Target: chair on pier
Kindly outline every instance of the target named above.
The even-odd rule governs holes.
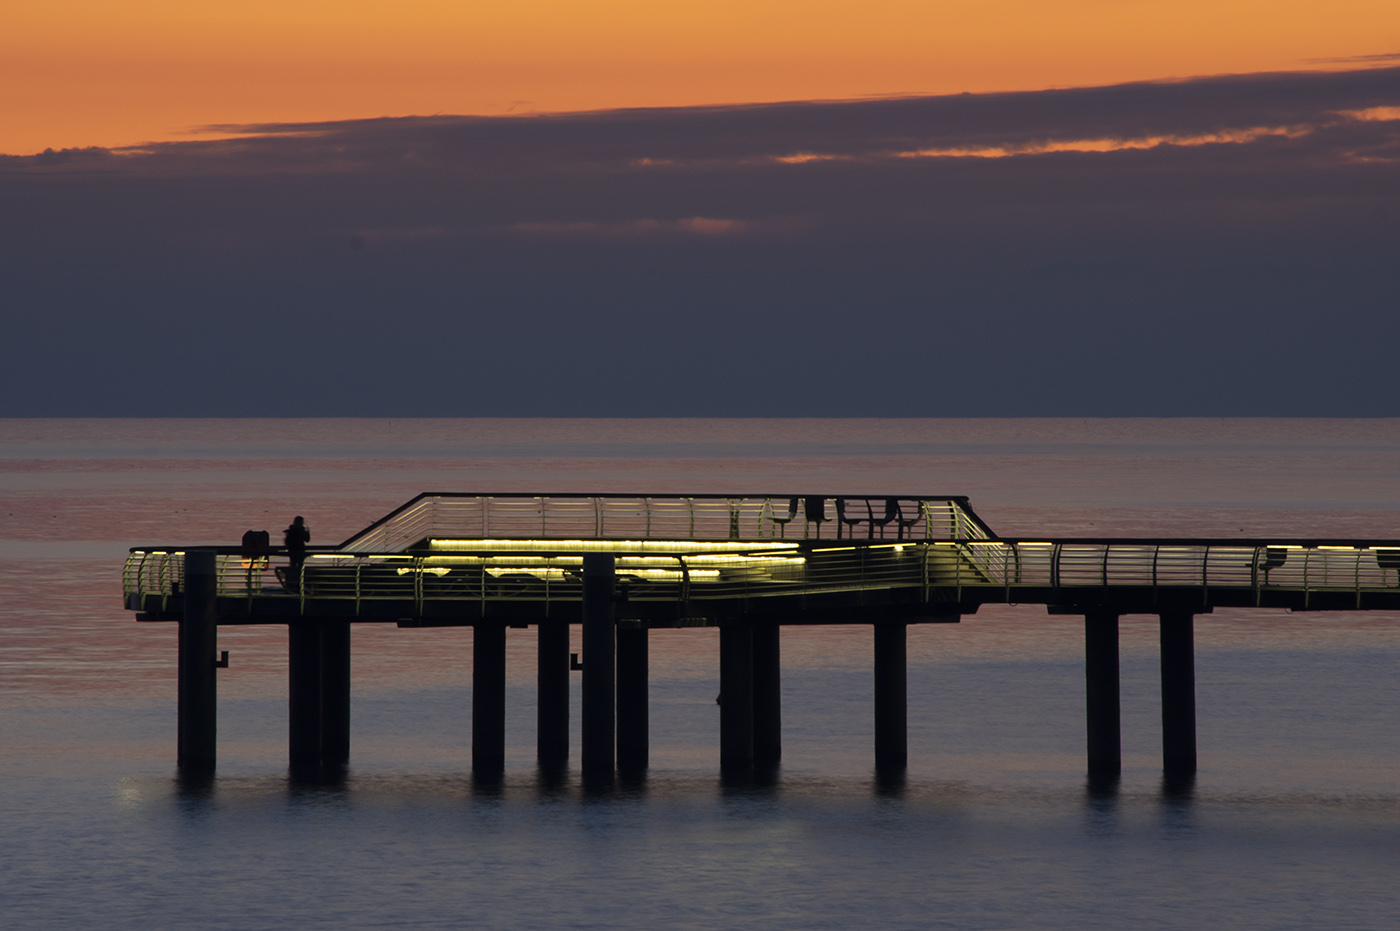
[[[1377,547],[1374,552],[1378,566],[1382,571],[1389,569],[1400,569],[1400,548],[1386,547]],[[1400,586],[1400,576],[1398,576],[1396,585]]]
[[[820,525],[830,519],[826,517],[825,508],[825,497],[805,497],[803,501],[805,524],[816,524],[815,536],[820,538]]]
[[[891,501],[893,504],[893,508],[898,530],[897,539],[905,539],[905,530],[910,529],[910,539],[914,536],[912,528],[924,520],[926,503],[922,500],[918,500],[914,503],[915,509],[913,516],[905,518],[903,510],[903,503],[898,499],[887,499],[887,514]]]
[[[775,512],[771,510],[771,502],[764,504],[769,510],[770,519],[776,527],[778,536],[784,537],[787,525],[798,517],[799,498],[793,496],[789,501],[788,513],[784,516],[780,516]]]
[[[838,525],[837,530],[837,538],[841,539],[843,526],[849,528],[849,535],[853,540],[856,535],[856,526],[861,523],[869,523],[869,536],[874,537],[874,523],[873,510],[868,499],[864,499],[866,515],[862,516],[858,513],[853,515],[848,512],[848,499],[838,497],[835,501]]]
[[[885,498],[883,516],[876,518],[871,498],[862,499],[865,506],[865,516],[860,516],[858,508],[858,502],[852,499],[836,498],[836,507],[838,522],[838,539],[841,535],[842,526],[850,528],[849,536],[854,539],[856,535],[855,527],[862,522],[868,525],[868,539],[875,539],[879,527],[879,537],[883,539],[885,526],[897,520],[900,515],[898,499]],[[856,505],[855,513],[851,513],[851,505]]]

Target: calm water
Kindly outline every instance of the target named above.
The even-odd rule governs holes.
[[[304,513],[317,542],[338,542],[420,491],[588,491],[966,494],[991,527],[1005,534],[1400,536],[1400,421],[1216,420],[718,421],[160,421],[0,420],[0,918],[2,927],[516,927],[1387,928],[1400,925],[1400,616],[1222,612],[1196,620],[1200,772],[1193,795],[1162,792],[1154,618],[1126,617],[1122,631],[1124,778],[1117,796],[1095,797],[1084,786],[1081,625],[1035,608],[990,608],[960,623],[910,629],[910,772],[902,790],[877,789],[871,771],[870,631],[858,627],[783,631],[784,768],[774,788],[723,791],[718,784],[717,639],[713,630],[660,631],[652,636],[652,768],[645,785],[603,800],[538,786],[533,768],[533,632],[510,632],[508,773],[503,789],[479,792],[470,782],[470,630],[407,631],[368,625],[355,629],[352,770],[343,788],[292,786],[285,773],[285,631],[221,629],[233,666],[220,674],[220,770],[212,788],[183,792],[175,778],[175,629],[135,623],[120,607],[119,567],[128,545],[236,541],[247,528],[277,530]]]

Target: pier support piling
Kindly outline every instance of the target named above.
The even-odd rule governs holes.
[[[302,617],[289,622],[289,761],[294,769],[319,771],[327,767],[342,767],[349,761],[351,668],[350,623],[344,620],[312,617]]]
[[[322,622],[321,639],[322,656],[321,671],[321,759],[324,766],[343,767],[349,762],[350,746],[350,730],[351,656],[350,622],[336,619],[327,619]]]
[[[1086,718],[1088,770],[1091,777],[1117,777],[1121,772],[1120,704],[1119,693],[1119,615],[1112,611],[1094,610],[1085,613]]]
[[[322,676],[322,626],[318,618],[300,617],[288,623],[289,761],[294,769],[319,768],[322,752],[322,703],[324,691]]]
[[[649,629],[641,623],[625,624],[617,626],[616,637],[617,682],[616,687],[617,715],[617,766],[623,773],[636,773],[646,769],[649,761],[649,719],[648,696],[649,656]]]
[[[874,674],[875,762],[878,771],[899,771],[907,767],[907,624],[900,622],[874,623]]]
[[[780,627],[777,623],[760,623],[752,628],[753,656],[753,751],[755,768],[769,770],[779,765],[782,753],[781,732],[781,684]]]
[[[216,762],[217,708],[216,666],[217,658],[217,589],[216,558],[214,550],[191,549],[184,554],[184,612],[179,624],[178,636],[177,761],[180,768],[192,771],[213,769]]]
[[[566,767],[569,756],[569,677],[570,667],[569,644],[569,624],[563,619],[549,618],[540,620],[537,625],[538,644],[537,657],[537,758],[540,766],[548,770],[561,770]]]
[[[614,556],[603,554],[584,554],[583,560],[583,659],[581,767],[585,780],[596,782],[611,780],[615,772],[615,609],[614,605],[615,561]]]
[[[472,718],[472,774],[479,779],[491,780],[498,779],[504,771],[505,737],[506,626],[503,620],[483,619],[474,623],[473,648]]]
[[[754,640],[751,628],[744,626],[721,626],[720,631],[720,763],[722,777],[728,780],[745,780],[751,776],[754,762]]]
[[[1189,610],[1160,613],[1160,642],[1163,754],[1164,772],[1169,776],[1188,776],[1195,773],[1197,768],[1194,665],[1194,616]]]

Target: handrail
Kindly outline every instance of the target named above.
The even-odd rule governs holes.
[[[774,501],[860,503],[870,517],[862,539],[995,539],[995,535],[972,510],[966,497],[886,496],[734,495],[730,494],[678,495],[562,495],[423,493],[339,545],[338,550],[405,551],[432,537],[486,538],[701,539],[760,539],[783,538],[817,539],[840,535],[842,522],[819,519],[791,506],[783,517]],[[884,519],[873,518],[877,506]]]
[[[1306,607],[1315,592],[1355,592],[1358,606],[1363,592],[1400,593],[1400,541],[1335,541],[1307,543],[1199,540],[914,540],[789,539],[762,541],[515,541],[474,541],[478,546],[413,553],[308,551],[300,572],[289,578],[291,560],[281,548],[248,566],[239,546],[214,547],[219,595],[245,599],[251,612],[254,599],[296,599],[303,611],[309,598],[343,599],[356,607],[384,598],[411,602],[417,612],[434,601],[578,601],[580,597],[583,553],[604,545],[616,551],[618,577],[629,580],[629,598],[639,601],[678,601],[773,597],[827,592],[911,589],[927,602],[932,589],[1000,588],[1007,600],[1032,601],[1059,598],[1068,590],[1199,589],[1202,602],[1222,591],[1240,591],[1258,605],[1264,592],[1301,593]],[[133,548],[123,569],[124,595],[167,600],[181,592],[184,550],[173,548]]]

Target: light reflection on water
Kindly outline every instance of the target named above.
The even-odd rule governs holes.
[[[457,422],[5,422],[0,471],[0,913],[5,928],[508,927],[850,928],[1392,927],[1400,906],[1393,882],[1400,844],[1400,626],[1393,615],[1298,615],[1223,611],[1196,619],[1200,772],[1193,784],[1167,784],[1160,773],[1156,625],[1148,616],[1122,620],[1123,778],[1113,785],[1084,780],[1081,622],[1030,608],[988,608],[958,624],[910,629],[910,768],[904,779],[877,779],[873,771],[869,629],[784,630],[784,765],[770,785],[723,786],[718,776],[717,647],[714,630],[659,631],[651,636],[652,767],[644,781],[586,793],[575,770],[554,783],[534,769],[533,633],[509,632],[507,776],[497,786],[475,786],[469,773],[471,631],[355,628],[352,766],[339,780],[291,779],[286,768],[286,631],[221,629],[234,664],[220,673],[220,767],[213,779],[181,781],[174,773],[174,627],[133,623],[121,610],[117,573],[127,544],[236,539],[250,526],[280,528],[292,513],[308,513],[318,541],[342,538],[421,490],[587,490],[872,489],[967,494],[996,530],[1160,534],[1275,532],[1396,536],[1398,421]]]

